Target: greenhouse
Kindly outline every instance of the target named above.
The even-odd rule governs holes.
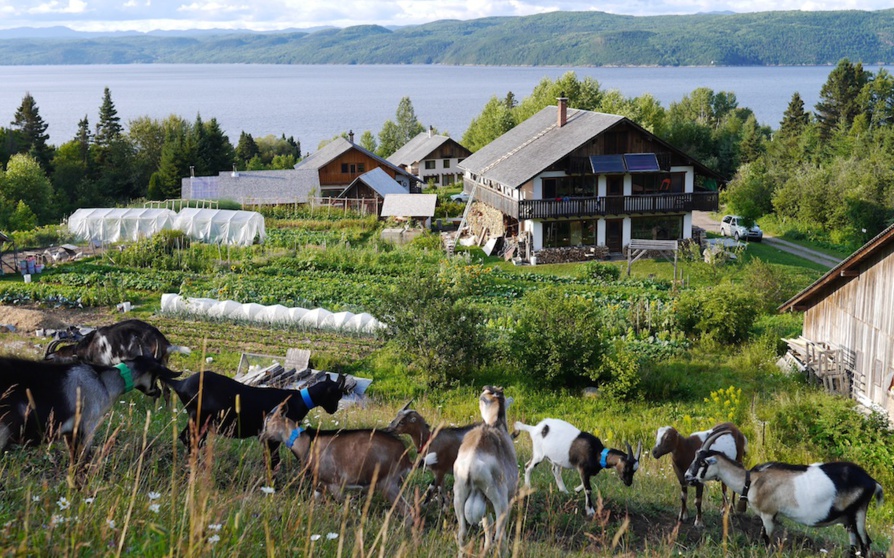
[[[111,243],[127,241],[134,241],[151,236],[159,231],[172,228],[177,214],[169,209],[149,208],[82,208],[77,210],[69,217],[68,224],[69,232],[82,241],[90,241],[106,243]]]
[[[207,243],[251,246],[255,241],[263,242],[266,236],[264,219],[262,215],[256,212],[248,211],[190,208],[184,208],[177,214],[172,228],[182,231],[194,240]]]

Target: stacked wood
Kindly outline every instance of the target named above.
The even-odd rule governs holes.
[[[598,246],[580,246],[556,248],[545,248],[540,250],[535,254],[538,264],[567,263],[572,262],[578,262],[607,259],[609,255],[609,250],[605,245]]]

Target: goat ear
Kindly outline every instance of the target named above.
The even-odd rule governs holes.
[[[632,459],[635,459],[632,448],[629,442],[625,442],[628,457]]]
[[[717,459],[716,456],[711,456],[705,459],[705,463],[710,464],[715,464],[717,463]]]
[[[345,375],[340,373],[338,376],[337,383],[338,388],[343,388],[346,382],[346,377]]]
[[[509,397],[505,399],[505,408],[508,410],[510,406],[514,403],[514,397]]]

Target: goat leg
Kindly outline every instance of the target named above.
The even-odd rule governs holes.
[[[678,516],[678,522],[685,522],[688,518],[687,502],[688,498],[688,489],[685,484],[681,484],[680,501],[681,499],[681,508],[680,512]],[[697,516],[698,519],[698,513]]]
[[[700,483],[695,487],[696,496],[695,499],[696,517],[694,522],[694,526],[699,527],[703,527],[702,510],[703,495],[704,489],[704,485]]]

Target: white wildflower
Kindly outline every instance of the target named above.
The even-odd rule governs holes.
[[[275,492],[275,488],[271,486],[262,486],[260,489],[263,493],[268,494],[274,494]]]
[[[160,505],[158,504],[150,504],[148,508],[149,510],[150,511],[157,514],[160,510]]]
[[[32,502],[39,502],[40,500],[40,496],[36,495],[35,495],[33,496],[32,497]]]
[[[70,502],[64,497],[62,497],[56,502],[60,510],[65,510],[69,508],[70,506]]]
[[[51,525],[56,525],[64,522],[66,520],[61,515],[55,514],[51,517]]]
[[[86,504],[92,504],[95,500],[95,498],[93,497],[89,497],[84,500]]]
[[[209,524],[208,529],[212,531],[220,531],[222,528],[222,524]]]
[[[207,362],[205,363],[210,363],[214,361],[213,357],[208,356],[210,357],[206,357],[205,361]]]
[[[220,539],[219,535],[216,535],[216,534],[208,538],[208,542],[211,544],[213,544],[219,541]]]
[[[321,535],[317,534],[312,534],[310,538],[311,538],[312,541],[316,541],[320,539],[321,537]]]
[[[147,496],[149,500],[155,500],[160,498],[161,494],[157,492],[151,491],[150,491]]]
[[[112,529],[115,529],[115,521],[111,519],[108,519],[107,522],[108,527]]]
[[[330,540],[337,539],[339,535],[337,534],[339,533],[331,532],[327,534],[327,539]]]

